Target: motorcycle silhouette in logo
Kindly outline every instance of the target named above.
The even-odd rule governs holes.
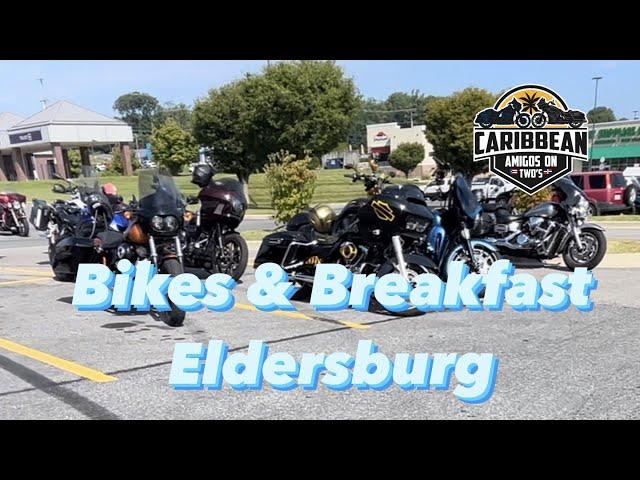
[[[522,104],[515,98],[500,110],[490,108],[483,110],[477,114],[474,122],[484,128],[489,128],[495,125],[516,125],[520,128],[527,128],[532,124],[532,119],[530,115],[526,113],[522,113]]]
[[[572,128],[580,128],[587,120],[583,112],[575,110],[569,110],[565,111],[555,105],[555,101],[547,101],[543,98],[540,98],[537,103],[537,107],[542,111],[534,114],[531,120],[534,128],[542,128],[548,124],[567,124]]]

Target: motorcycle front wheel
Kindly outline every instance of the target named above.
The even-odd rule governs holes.
[[[399,317],[409,317],[422,315],[427,313],[411,305],[407,310],[400,312],[388,310],[379,303],[372,293],[369,305],[369,311],[375,313],[381,313],[393,315]],[[419,275],[429,273],[436,274],[438,273],[422,265],[408,263],[406,267],[407,274],[409,281],[413,283],[414,279]],[[396,267],[393,272],[388,273],[400,273],[399,269]]]
[[[606,253],[607,243],[606,237],[602,231],[594,229],[582,229],[580,237],[583,249],[581,251],[573,238],[569,241],[563,253],[563,261],[568,268],[573,269],[580,267],[585,267],[590,270],[598,266]]]
[[[542,113],[538,112],[538,113],[534,114],[532,118],[532,124],[534,128],[541,128],[545,126],[547,122],[547,120],[546,116]]]
[[[527,114],[522,113],[517,115],[516,119],[516,125],[520,128],[528,128],[531,124],[532,121],[530,116]]]
[[[159,312],[158,315],[161,320],[168,325],[174,327],[179,327],[183,325],[185,318],[185,312],[179,308],[169,300],[171,311]],[[183,273],[184,273],[182,264],[175,258],[165,259],[160,268],[160,271],[174,277]]]
[[[211,273],[224,273],[230,275],[234,280],[238,281],[245,272],[248,261],[248,247],[244,238],[239,233],[229,233],[224,235],[222,240],[223,248],[222,252],[216,251],[212,264]]]

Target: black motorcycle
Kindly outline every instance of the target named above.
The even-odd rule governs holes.
[[[589,202],[583,191],[567,178],[562,178],[553,184],[556,194],[556,201],[546,202],[536,206],[521,214],[512,214],[507,208],[486,206],[481,223],[475,234],[496,246],[503,254],[514,257],[522,257],[538,259],[550,259],[562,254],[564,263],[571,269],[582,267],[593,269],[600,263],[606,252],[607,243],[603,228],[595,224],[585,223],[589,209]]]
[[[456,175],[453,179],[447,195],[445,208],[434,209],[434,219],[428,237],[427,246],[429,250],[429,254],[435,261],[438,266],[439,276],[445,280],[448,276],[452,262],[461,261],[465,263],[473,273],[486,274],[494,263],[501,258],[499,252],[491,243],[478,239],[472,239],[472,231],[476,229],[481,219],[483,208],[465,180],[461,175]]]
[[[296,225],[296,229],[289,229],[271,234],[264,238],[255,260],[254,267],[269,262],[277,263],[288,273],[290,279],[302,285],[295,298],[301,298],[308,295],[312,286],[316,265],[320,263],[336,263],[344,265],[354,273],[382,275],[389,273],[399,273],[410,282],[421,273],[437,273],[437,265],[423,253],[427,251],[427,234],[434,217],[427,205],[421,190],[416,185],[392,185],[366,201],[357,211],[338,233],[332,234],[335,217],[312,209],[308,213],[309,222]],[[379,310],[380,306],[373,297],[369,306],[374,310]],[[357,178],[369,180],[368,186],[373,187],[373,176],[360,176]],[[412,308],[400,315],[412,315],[420,312]],[[384,178],[378,177],[377,188],[384,182]]]
[[[516,125],[520,128],[527,128],[532,124],[532,119],[530,115],[526,113],[521,113],[522,105],[515,97],[512,101],[500,110],[497,110],[490,108],[483,110],[476,115],[474,122],[484,128],[489,128],[495,125]]]
[[[248,260],[248,247],[243,237],[235,230],[244,218],[248,206],[241,183],[231,178],[225,178],[214,180],[215,170],[210,164],[200,164],[193,169],[192,182],[201,188],[197,197],[187,197],[187,203],[192,204],[201,203],[201,208],[197,212],[185,211],[185,221],[186,243],[184,250],[185,267],[202,268],[209,273],[225,273],[233,277],[236,281],[240,279],[246,268]]]
[[[534,128],[541,128],[548,124],[561,124],[568,125],[572,128],[578,128],[588,121],[583,112],[575,110],[563,110],[556,106],[554,102],[552,101],[547,102],[544,98],[540,98],[537,103],[537,107],[542,111],[534,114],[531,121]]]
[[[53,185],[52,192],[72,195],[70,200],[56,200],[50,205],[41,200],[34,199],[31,217],[31,222],[37,230],[47,231],[49,260],[56,279],[62,281],[74,281],[77,273],[78,265],[82,263],[93,263],[97,261],[93,247],[93,239],[101,232],[107,229],[113,214],[111,203],[100,187],[98,179],[94,177],[82,177],[72,182],[57,176],[55,177],[66,183],[57,183]]]

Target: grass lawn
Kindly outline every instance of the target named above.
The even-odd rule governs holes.
[[[609,239],[607,247],[607,253],[613,254],[618,253],[640,253],[640,241],[634,240],[625,240]]]
[[[343,203],[357,197],[366,195],[362,182],[354,183],[343,175],[350,174],[350,170],[337,169],[335,170],[319,170],[315,193],[312,203]],[[30,203],[33,198],[43,199],[50,202],[58,198],[67,198],[67,196],[51,192],[52,184],[60,182],[56,180],[44,180],[42,181],[5,182],[0,182],[0,191],[9,191],[21,193],[27,196]],[[249,188],[251,204],[248,213],[272,213],[269,194],[265,182],[265,175],[261,173],[250,176]],[[100,177],[101,185],[110,182],[117,186],[120,194],[127,200],[131,198],[132,194],[138,195],[137,176],[126,177],[122,176],[110,177]],[[190,174],[174,177],[177,185],[185,195],[196,194],[198,190],[196,186],[190,183]],[[406,179],[394,178],[393,183],[406,183]],[[216,178],[234,175],[221,173]]]
[[[591,221],[595,223],[602,222],[617,222],[636,221],[640,221],[640,215],[624,214],[617,215],[605,215],[593,217],[592,216]]]

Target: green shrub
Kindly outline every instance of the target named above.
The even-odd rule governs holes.
[[[523,212],[537,205],[550,200],[553,190],[551,187],[547,187],[531,195],[529,195],[523,191],[517,190],[514,193],[511,200],[512,206],[520,212]]]
[[[280,223],[285,223],[296,214],[308,207],[314,194],[317,174],[311,167],[311,158],[308,154],[302,159],[298,159],[287,151],[282,151],[269,155],[269,162],[264,168],[266,184],[270,194],[272,206],[276,212],[274,216],[275,220]]]
[[[389,159],[390,165],[398,170],[402,171],[407,179],[409,173],[421,162],[424,160],[425,154],[425,150],[422,144],[416,142],[414,143],[402,143],[390,154]]]

